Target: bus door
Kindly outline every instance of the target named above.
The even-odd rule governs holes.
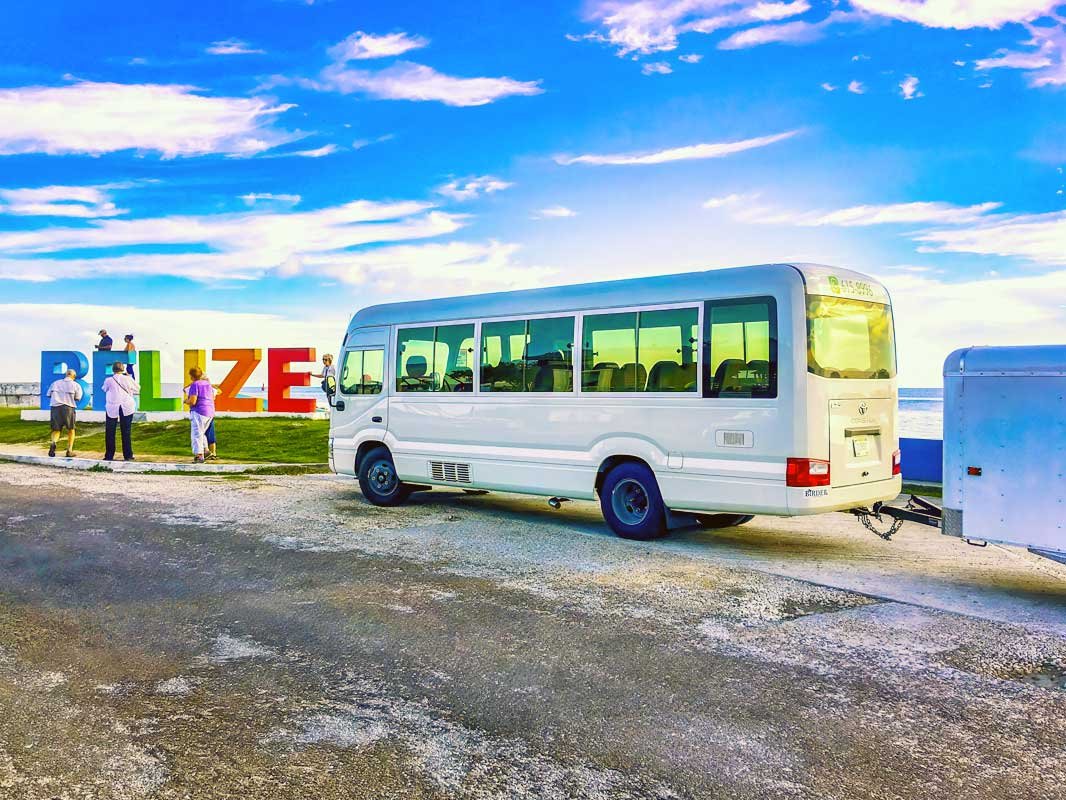
[[[361,329],[349,335],[339,359],[337,390],[332,415],[331,434],[335,440],[348,440],[357,443],[364,440],[383,436],[388,424],[388,394],[385,390],[385,376],[387,364],[386,353],[389,329],[385,327]]]

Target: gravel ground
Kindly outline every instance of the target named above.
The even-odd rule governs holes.
[[[725,532],[682,531],[655,545],[624,542],[607,535],[593,504],[573,503],[554,513],[540,500],[503,495],[423,494],[402,510],[368,507],[352,483],[328,476],[212,478],[70,473],[0,464],[0,798],[668,798],[1066,798],[1066,571],[1001,548],[978,550],[914,527],[884,544],[841,515],[795,520],[763,520]]]

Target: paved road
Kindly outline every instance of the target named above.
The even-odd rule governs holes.
[[[890,545],[874,539],[842,516],[803,520],[764,520],[721,536],[689,531],[652,546],[623,542],[606,534],[591,504],[574,504],[552,513],[538,500],[435,492],[398,511],[369,508],[351,484],[329,477],[209,478],[64,473],[19,465],[0,465],[0,798],[614,798],[1046,798],[1066,796],[1066,633],[1066,582],[1061,571],[1003,551],[982,551],[914,529]]]

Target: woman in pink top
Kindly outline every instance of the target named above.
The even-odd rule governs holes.
[[[200,463],[205,461],[206,441],[206,432],[215,414],[215,390],[208,381],[204,379],[203,371],[195,366],[188,371],[192,381],[185,391],[184,403],[190,408],[190,422],[191,442],[195,462]]]

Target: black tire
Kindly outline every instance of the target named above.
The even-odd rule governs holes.
[[[645,541],[659,538],[667,533],[666,511],[655,476],[647,466],[633,462],[626,462],[615,467],[607,473],[600,491],[601,510],[608,525],[617,536],[627,539]]]
[[[701,528],[710,529],[717,529],[738,526],[751,521],[755,517],[752,515],[730,514],[723,513],[721,514],[700,514],[696,515],[697,523]]]
[[[374,505],[388,507],[402,505],[409,497],[412,490],[398,478],[390,451],[383,445],[366,453],[360,461],[358,478],[361,490],[365,498]]]

